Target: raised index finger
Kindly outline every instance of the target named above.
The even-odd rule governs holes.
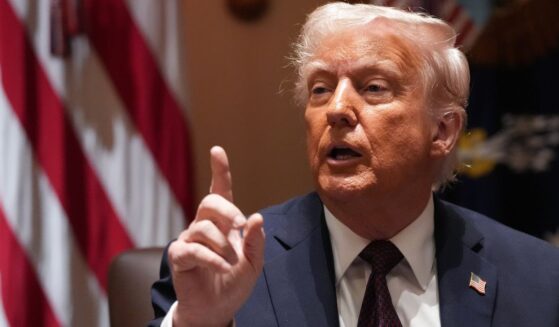
[[[232,182],[228,159],[225,150],[219,146],[213,146],[210,151],[210,162],[212,174],[212,179],[210,189],[210,193],[214,193],[219,195],[231,202],[233,201]]]

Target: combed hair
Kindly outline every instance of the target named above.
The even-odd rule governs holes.
[[[308,95],[306,76],[307,66],[312,60],[317,49],[325,38],[349,29],[365,26],[377,18],[382,17],[402,24],[406,27],[401,32],[401,36],[408,39],[419,46],[424,65],[420,69],[420,76],[424,84],[430,112],[437,121],[446,117],[455,117],[455,113],[462,117],[462,130],[466,119],[466,110],[470,79],[468,63],[463,53],[455,47],[456,33],[448,24],[441,20],[422,13],[409,12],[393,8],[364,4],[351,4],[339,2],[327,4],[318,8],[309,15],[294,46],[294,54],[291,60],[296,69],[298,75],[295,87],[295,98],[300,105],[307,103]],[[455,179],[455,171],[458,162],[455,148],[446,158],[439,175],[434,183],[435,189]]]

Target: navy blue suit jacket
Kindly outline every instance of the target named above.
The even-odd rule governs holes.
[[[559,327],[559,250],[544,242],[501,225],[490,219],[475,212],[435,199],[435,236],[441,322],[443,327],[522,326]],[[266,235],[265,262],[264,268],[251,296],[235,317],[238,326],[338,326],[334,271],[331,246],[320,199],[315,192],[305,196],[293,199],[283,204],[263,210]],[[175,300],[175,295],[170,277],[165,252],[161,269],[162,279],[154,284],[152,291],[152,300],[156,316],[149,326],[158,326],[162,318]],[[485,295],[480,294],[468,286],[472,271],[487,282]]]

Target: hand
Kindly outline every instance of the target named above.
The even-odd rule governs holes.
[[[263,219],[260,214],[255,214],[246,219],[240,210],[232,203],[233,199],[231,176],[227,156],[223,148],[215,146],[210,150],[211,158],[212,181],[209,194],[201,201],[195,218],[189,226],[169,248],[169,258],[174,286],[178,303],[173,319],[173,326],[227,326],[233,319],[235,314],[248,298],[262,270],[264,244]],[[244,237],[241,236],[241,229],[244,229]]]

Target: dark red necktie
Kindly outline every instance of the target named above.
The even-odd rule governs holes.
[[[372,242],[360,253],[360,257],[371,265],[372,271],[367,283],[367,286],[360,312],[357,327],[402,327],[394,307],[388,289],[386,279],[386,275],[403,257],[401,253],[394,244],[388,241],[381,240]]]

